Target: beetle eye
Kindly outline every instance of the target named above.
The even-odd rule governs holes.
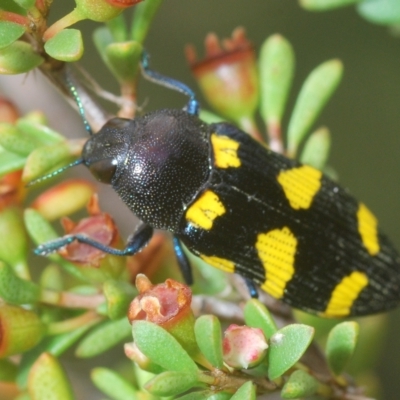
[[[116,170],[117,166],[113,159],[105,159],[103,160],[97,161],[93,163],[89,166],[89,169],[96,179],[101,182],[107,184],[111,184],[112,179]]]

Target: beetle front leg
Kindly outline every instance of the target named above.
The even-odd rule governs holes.
[[[127,246],[123,249],[116,249],[103,244],[83,234],[67,235],[61,238],[53,240],[39,246],[34,250],[35,254],[44,256],[55,252],[63,247],[68,245],[75,241],[89,245],[106,253],[121,256],[126,256],[135,254],[141,250],[150,240],[153,235],[153,227],[143,223],[137,229],[128,239]]]
[[[173,242],[174,250],[178,263],[180,269],[183,277],[187,285],[192,285],[193,283],[193,279],[191,265],[183,249],[183,247],[179,239],[175,236],[173,238]]]

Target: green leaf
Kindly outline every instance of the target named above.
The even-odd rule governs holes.
[[[212,315],[203,315],[196,320],[194,328],[197,343],[201,351],[208,361],[215,367],[219,369],[223,368],[222,343],[222,337],[221,326],[218,318]]]
[[[212,112],[207,110],[201,109],[199,114],[199,118],[205,122],[209,124],[222,122],[226,122],[224,118],[217,115]]]
[[[105,51],[106,47],[114,42],[114,39],[108,27],[104,26],[103,26],[94,30],[93,36],[93,40],[96,48],[102,58],[104,62],[106,62],[105,57]]]
[[[317,130],[313,132],[307,140],[305,144],[302,152],[300,157],[300,161],[305,164],[312,166],[322,171],[326,165],[327,160],[329,156],[329,152],[331,144],[331,138],[329,130],[325,127],[322,127]]]
[[[8,173],[16,171],[22,169],[26,162],[26,158],[24,157],[19,156],[13,153],[11,153],[7,151],[1,151],[0,149],[0,176],[2,176]]]
[[[40,144],[36,142],[30,137],[21,132],[15,125],[7,123],[0,123],[0,144],[5,150],[16,154],[25,157],[29,155],[32,151],[40,145]]]
[[[65,373],[60,363],[55,357],[48,353],[43,353],[37,360],[30,371],[28,381],[28,389],[30,397],[34,400],[61,400],[73,400],[74,398],[71,386]]]
[[[0,236],[2,239],[0,242],[0,259],[4,261],[8,264],[13,267],[15,272],[21,277],[25,277],[29,275],[26,270],[27,255],[28,251],[27,237],[23,221],[21,210],[16,207],[8,207],[0,211]]]
[[[247,301],[244,308],[244,316],[245,324],[251,327],[260,328],[263,332],[266,338],[271,338],[273,334],[277,331],[277,327],[271,315],[265,306],[258,299],[252,299]]]
[[[0,359],[0,382],[14,382],[17,375],[18,369],[17,364],[13,363],[7,359]]]
[[[25,28],[19,24],[13,22],[7,21],[0,21],[0,49],[6,47],[10,45],[14,42],[21,36],[25,33]]]
[[[277,331],[270,339],[270,346],[268,350],[268,358],[269,362],[268,367],[268,377],[272,380],[279,378],[299,360],[306,350],[311,342],[314,334],[314,328],[306,325],[298,324],[291,324]]]
[[[335,375],[340,375],[343,371],[346,365],[353,354],[357,343],[359,331],[359,327],[356,322],[346,321],[335,326],[329,333],[326,346],[326,352],[329,366]]]
[[[131,39],[140,43],[143,43],[147,35],[149,29],[152,23],[154,17],[158,9],[162,3],[162,0],[153,0],[151,1],[145,1],[139,4],[135,7],[135,11],[133,20],[132,24]]]
[[[39,119],[43,116],[39,115],[35,115],[29,114],[24,117],[19,119],[16,124],[17,129],[31,138],[37,143],[43,145],[47,145],[59,143],[66,140],[63,136],[42,123],[40,123],[35,119]]]
[[[143,50],[142,46],[139,42],[133,41],[126,41],[128,42],[110,43],[105,49],[105,59],[108,67],[120,83],[128,82],[132,82],[135,80],[139,65],[140,58]]]
[[[30,44],[22,41],[15,41],[7,47],[0,49],[0,74],[18,74],[27,72],[35,68],[41,64],[45,60],[36,53]]]
[[[14,0],[18,5],[27,10],[31,8],[35,5],[36,0]]]
[[[173,371],[167,371],[157,375],[145,384],[144,388],[148,391],[154,395],[165,397],[168,396],[173,396],[184,392],[196,386],[202,385],[198,381],[198,374],[193,372]]]
[[[91,328],[92,324],[87,324],[70,332],[69,332],[45,338],[34,348],[28,352],[23,354],[21,363],[20,363],[18,371],[17,383],[20,388],[25,388],[27,384],[28,376],[33,364],[36,360],[43,352],[47,352],[56,357],[61,355],[80,339],[87,330]]]
[[[133,298],[137,295],[137,291],[132,285],[127,282],[123,281],[108,280],[104,283],[103,288],[103,292],[106,298],[107,308],[107,313],[109,317],[113,320],[121,318],[124,316],[126,316],[129,305]]]
[[[289,122],[288,131],[288,156],[294,157],[299,146],[327,102],[335,90],[341,80],[343,69],[342,63],[338,60],[330,60],[320,65],[311,72],[304,83],[299,94],[292,114]]]
[[[318,388],[318,381],[306,372],[301,370],[296,370],[298,371],[293,372],[288,380],[283,387],[281,393],[281,397],[284,399],[295,399],[307,397],[315,393]]]
[[[33,209],[26,209],[24,215],[24,219],[26,227],[30,237],[37,245],[42,244],[57,238],[58,236],[57,234],[49,222],[37,211]],[[88,281],[88,280],[80,268],[71,263],[67,261],[57,254],[53,254],[48,257],[52,260],[55,261],[64,268],[64,270],[76,278],[82,281]]]
[[[96,356],[108,350],[116,345],[123,340],[129,338],[131,333],[131,326],[127,318],[126,317],[115,321],[107,321],[99,325],[82,340],[75,351],[76,356],[82,358],[87,358]]]
[[[251,381],[247,381],[249,382],[244,383],[235,393],[231,398],[231,400],[255,400],[256,398],[256,392],[255,387]]]
[[[194,362],[176,339],[165,330],[157,325],[147,321],[134,321],[132,324],[132,329],[134,340],[139,348],[150,360],[159,365],[166,370],[171,371],[179,371],[188,372],[194,374],[199,370]]]
[[[261,103],[260,104],[260,113],[267,126],[271,128],[279,124],[283,115],[293,77],[295,65],[295,56],[291,44],[282,36],[277,34],[268,38],[263,44],[261,48],[259,63]]]
[[[113,400],[118,400],[137,399],[137,390],[131,383],[126,380],[120,375],[113,371],[107,368],[99,368],[92,369],[91,375],[91,379],[96,387],[103,392]]]
[[[82,57],[84,50],[82,36],[80,31],[76,29],[64,29],[56,34],[46,42],[44,46],[46,53],[55,59],[62,61],[69,62],[77,61]]]
[[[350,5],[360,2],[362,0],[299,0],[301,6],[306,9],[312,11],[324,11],[333,9]]]
[[[0,297],[5,301],[12,304],[32,304],[37,302],[40,296],[40,290],[39,286],[32,282],[24,279],[19,278],[14,272],[11,267],[4,263],[0,261]]]
[[[47,173],[52,169],[66,162],[72,158],[71,149],[66,142],[61,142],[56,144],[44,146],[37,148],[27,157],[22,179],[25,182],[29,182]]]
[[[379,24],[388,25],[396,24],[400,23],[400,2],[397,0],[364,0],[357,6],[357,10],[360,15],[369,21],[375,23]]]
[[[106,22],[106,24],[112,36],[112,41],[115,42],[123,42],[128,40],[128,34],[126,21],[123,15],[118,15],[118,16]]]

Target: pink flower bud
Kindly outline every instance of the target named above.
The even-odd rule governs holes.
[[[193,46],[186,46],[186,57],[195,76],[208,102],[223,116],[238,123],[251,119],[256,109],[258,102],[258,78],[254,48],[247,39],[243,28],[237,28],[233,33],[231,39],[224,40],[221,45],[216,35],[211,33],[205,38],[206,57],[199,61]]]
[[[240,369],[244,368],[245,369],[254,367],[261,363],[266,356],[268,345],[265,337],[261,329],[244,326],[240,326],[232,324],[227,329],[225,332],[223,342],[223,357],[226,364],[233,368]]]
[[[87,207],[90,216],[81,220],[77,224],[68,218],[63,218],[61,221],[66,234],[84,234],[105,245],[112,247],[116,247],[119,243],[119,234],[116,226],[110,215],[101,211],[99,207],[97,195],[93,195]],[[80,243],[76,241],[66,246],[58,251],[61,256],[68,260],[77,264],[95,267],[99,267],[101,262],[109,255],[89,245]]]

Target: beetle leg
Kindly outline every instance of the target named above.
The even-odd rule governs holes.
[[[186,283],[187,284],[192,286],[193,282],[192,270],[190,262],[187,257],[184,251],[181,243],[179,239],[175,236],[173,238],[173,242],[174,250],[181,272]]]
[[[258,298],[258,294],[257,287],[253,281],[247,278],[243,278],[248,289],[249,293],[252,298]]]
[[[34,250],[35,254],[44,256],[52,253],[65,246],[75,241],[89,245],[102,251],[114,255],[123,256],[132,255],[140,251],[150,240],[153,234],[153,227],[143,223],[137,228],[136,232],[129,237],[126,247],[123,249],[116,249],[103,244],[83,234],[68,235],[48,242],[39,246]]]
[[[141,68],[143,76],[147,79],[157,84],[179,92],[189,97],[189,100],[187,104],[186,109],[187,113],[194,115],[198,115],[199,111],[199,103],[196,98],[195,94],[188,86],[181,82],[172,78],[163,75],[150,69],[149,64],[149,57],[146,51],[143,51],[142,55],[141,64]]]

